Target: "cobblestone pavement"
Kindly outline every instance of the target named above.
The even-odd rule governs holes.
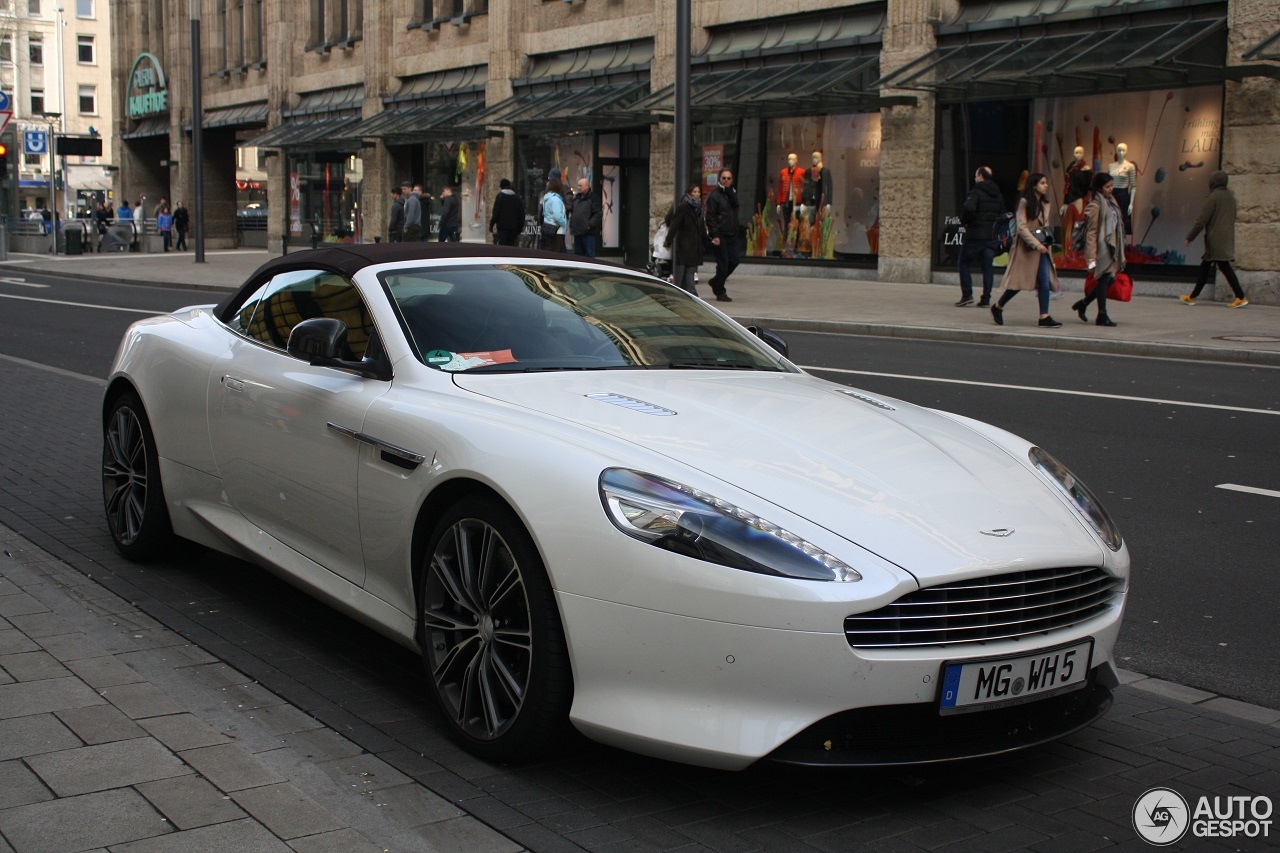
[[[416,657],[246,563],[194,548],[181,559],[141,566],[117,557],[102,521],[98,486],[100,381],[5,359],[0,369],[0,514],[7,556],[0,565],[0,670],[0,779],[0,833],[13,850],[359,849],[360,839],[394,850],[791,851],[951,851],[1147,849],[1130,823],[1134,803],[1150,787],[1169,786],[1195,805],[1199,797],[1262,796],[1280,800],[1280,712],[1129,674],[1110,713],[1097,724],[1052,745],[1005,757],[911,770],[826,771],[764,766],[733,774],[674,765],[585,743],[559,760],[523,767],[498,766],[471,758],[444,738],[426,698]],[[1270,838],[1184,838],[1185,849],[1262,850],[1277,846]],[[87,830],[101,834],[64,842],[59,834]],[[62,690],[79,699],[36,701]]]

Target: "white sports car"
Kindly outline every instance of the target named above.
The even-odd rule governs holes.
[[[649,755],[719,768],[742,768],[760,759],[826,765],[910,763],[998,753],[1050,740],[1089,724],[1108,708],[1116,678],[1112,657],[1127,590],[1129,557],[1119,533],[1094,496],[1048,453],[992,426],[816,379],[790,364],[776,335],[743,328],[698,299],[654,278],[602,262],[491,246],[416,243],[329,247],[273,259],[219,305],[189,308],[132,325],[116,357],[103,407],[105,508],[115,544],[130,559],[157,556],[178,536],[256,562],[422,655],[428,683],[456,740],[486,759],[521,760],[548,754],[573,733]]]

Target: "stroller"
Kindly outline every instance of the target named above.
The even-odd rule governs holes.
[[[646,271],[653,276],[670,281],[672,274],[671,249],[663,246],[668,234],[668,225],[664,222],[659,227],[651,242],[651,254],[649,262],[646,267]]]

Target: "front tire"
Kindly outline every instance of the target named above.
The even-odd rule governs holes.
[[[448,510],[437,524],[426,546],[419,610],[424,663],[428,684],[449,724],[450,735],[472,753],[493,761],[522,761],[545,757],[562,745],[570,731],[568,712],[572,697],[572,681],[563,632],[550,582],[535,546],[517,517],[506,506],[491,500],[465,499]]]
[[[170,550],[176,542],[168,514],[160,478],[158,456],[151,428],[140,399],[133,392],[127,392],[115,399],[104,423],[102,474],[105,514],[112,537],[119,552],[128,559],[141,561],[157,557]]]

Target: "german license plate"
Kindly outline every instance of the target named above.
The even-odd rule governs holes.
[[[946,662],[943,667],[940,714],[962,713],[1024,703],[1083,687],[1087,680],[1091,661],[1092,639],[1069,645],[1019,656],[992,659]]]

